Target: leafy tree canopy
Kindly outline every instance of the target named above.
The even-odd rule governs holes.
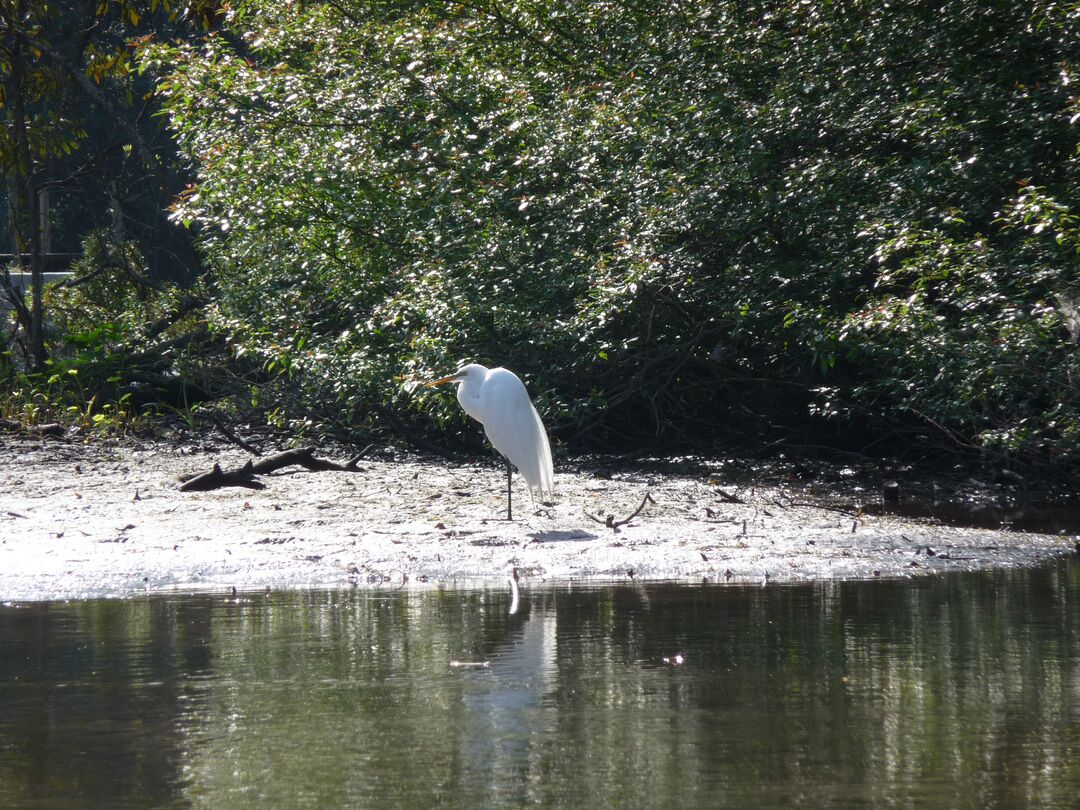
[[[708,445],[740,416],[793,429],[810,418],[842,430],[933,430],[965,444],[1068,461],[1080,454],[1078,364],[1077,95],[1080,4],[1069,2],[830,3],[681,0],[663,4],[566,0],[436,2],[235,0],[223,8],[223,29],[196,43],[147,45],[142,64],[155,70],[180,146],[200,180],[175,206],[175,217],[200,226],[219,289],[215,318],[237,349],[292,379],[297,413],[362,426],[381,413],[461,419],[444,398],[416,390],[413,382],[470,360],[509,365],[523,374],[566,440]]]

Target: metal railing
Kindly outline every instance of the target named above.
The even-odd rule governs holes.
[[[50,253],[42,254],[46,272],[57,272],[66,271],[72,262],[82,257],[82,253]],[[20,264],[20,254],[8,253],[0,253],[0,266]],[[29,268],[31,255],[24,252],[21,256],[21,266]]]

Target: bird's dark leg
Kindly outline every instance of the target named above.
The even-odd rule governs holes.
[[[512,522],[512,467],[510,461],[506,459],[507,475],[507,520]]]

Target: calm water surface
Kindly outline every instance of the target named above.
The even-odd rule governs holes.
[[[191,595],[0,606],[0,808],[297,807],[791,807],[1080,808],[1080,562],[1070,559],[1042,569],[896,581],[759,587],[630,586],[529,590],[512,617],[504,591],[294,592],[241,596]],[[453,666],[452,662],[489,662],[488,666]]]

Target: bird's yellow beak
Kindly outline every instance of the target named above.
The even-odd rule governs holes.
[[[443,384],[459,381],[458,375],[456,374],[424,383],[424,387],[434,387]]]

